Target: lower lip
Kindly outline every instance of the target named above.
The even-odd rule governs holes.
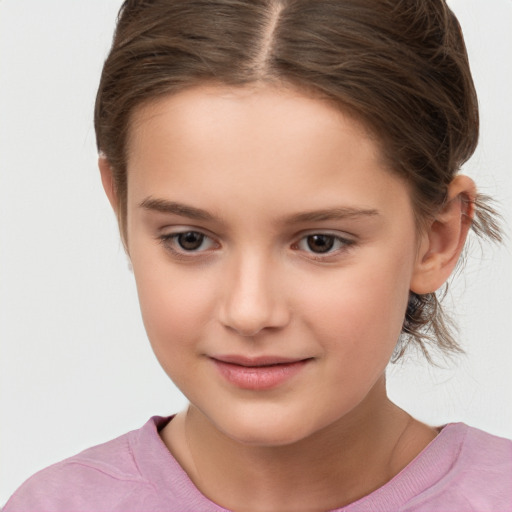
[[[279,386],[296,375],[302,370],[309,360],[303,360],[295,362],[279,364],[268,366],[257,366],[251,367],[228,363],[213,359],[214,362],[222,376],[231,383],[242,389],[255,390],[267,390]]]

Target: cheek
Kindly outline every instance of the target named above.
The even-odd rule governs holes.
[[[152,259],[150,264],[146,264],[135,257],[132,260],[142,315],[147,334],[155,353],[163,366],[167,366],[165,362],[182,360],[185,354],[181,349],[194,344],[200,337],[211,316],[211,309],[214,302],[212,295],[215,288],[208,280],[204,272],[195,272],[190,268],[183,269],[174,267],[167,262],[158,263],[158,259]]]
[[[393,350],[400,334],[408,300],[411,264],[398,254],[390,254],[386,258],[382,252],[381,257],[337,270],[335,273],[327,273],[319,279],[317,275],[303,283],[305,303],[301,309],[305,312],[304,320],[310,330],[314,330],[319,339],[324,339],[329,346],[324,348],[334,350],[352,358],[382,357]]]

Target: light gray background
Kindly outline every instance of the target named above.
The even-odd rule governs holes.
[[[101,66],[109,45],[120,0],[0,0],[0,397],[1,425],[0,505],[31,473],[80,450],[141,426],[150,415],[177,412],[186,402],[159,367],[146,340],[139,314],[134,285],[118,236],[115,221],[100,186],[92,124],[93,103]],[[511,243],[499,249],[475,250],[465,273],[456,280],[450,302],[455,303],[461,328],[460,337],[469,354],[446,369],[436,370],[415,362],[390,370],[389,393],[403,407],[431,425],[461,420],[496,434],[512,437],[512,340],[509,327],[512,310],[512,286]],[[512,99],[512,2],[508,0],[451,0],[450,4],[459,16],[465,34],[481,103],[482,131],[480,148],[464,171],[476,179],[482,190],[500,200],[507,225],[512,225]]]

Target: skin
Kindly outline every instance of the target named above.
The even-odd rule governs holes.
[[[448,204],[421,234],[416,231],[410,190],[403,181],[384,166],[377,143],[361,124],[324,101],[285,87],[257,86],[238,89],[210,85],[199,87],[149,103],[135,111],[129,138],[127,216],[127,246],[136,281],[145,328],[159,363],[191,402],[189,408],[175,417],[161,432],[162,439],[200,490],[213,501],[231,510],[300,511],[326,510],[349,504],[386,483],[410,462],[439,432],[417,421],[388,400],[385,385],[385,370],[402,327],[410,289],[423,294],[442,285],[453,269],[463,245],[472,213],[461,198],[475,196],[472,180],[461,175],[450,186]],[[244,389],[226,380],[214,360],[228,353],[248,357],[277,356],[307,361],[297,374],[269,390]],[[114,208],[118,204],[107,159],[99,159],[104,187]],[[188,251],[180,245],[179,233],[195,232],[206,236],[199,247]],[[327,253],[315,252],[318,246],[309,244],[316,233],[334,245]],[[297,215],[322,210],[316,218]],[[204,210],[202,218],[189,208]]]

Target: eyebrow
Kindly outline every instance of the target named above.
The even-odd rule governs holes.
[[[144,209],[163,213],[174,214],[196,220],[210,221],[217,220],[212,214],[205,210],[180,203],[156,198],[148,197],[142,201],[139,206]]]
[[[332,208],[302,212],[286,216],[280,220],[287,225],[311,222],[317,222],[333,220],[340,220],[350,218],[379,216],[379,211],[375,209],[370,209],[347,207]],[[144,209],[149,210],[186,217],[195,220],[220,222],[221,220],[206,210],[173,201],[169,201],[165,199],[155,198],[150,196],[143,200],[139,206]]]
[[[291,215],[284,218],[284,223],[289,224],[335,220],[342,220],[347,218],[368,217],[377,216],[379,215],[379,211],[375,209],[365,209],[349,207],[338,207],[336,208],[322,209],[303,212]]]

